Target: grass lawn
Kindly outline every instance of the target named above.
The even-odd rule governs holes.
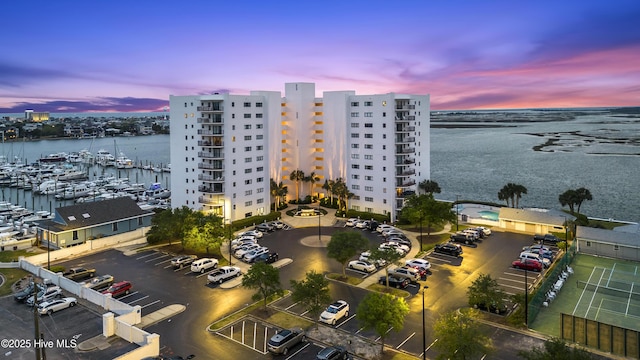
[[[19,257],[23,256],[26,257],[37,254],[33,252],[25,250],[17,250],[15,251],[4,251],[0,252],[0,262],[11,262],[18,261]]]
[[[0,296],[8,295],[12,293],[11,286],[17,281],[29,274],[29,273],[21,269],[5,268],[0,269],[0,273],[4,277],[5,281],[0,288]]]

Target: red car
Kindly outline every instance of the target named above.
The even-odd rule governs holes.
[[[120,282],[112,284],[108,289],[107,289],[102,292],[104,294],[111,294],[113,298],[114,297],[117,297],[123,295],[128,295],[132,287],[132,284],[128,281],[122,281]]]
[[[425,269],[425,268],[418,266],[412,266],[406,265],[403,267],[408,268],[412,268],[416,270],[421,278],[423,278],[427,276],[428,270]]]
[[[531,271],[541,272],[543,268],[543,265],[539,262],[534,260],[530,260],[528,259],[526,260],[517,260],[512,262],[512,266],[517,269],[523,269]]]

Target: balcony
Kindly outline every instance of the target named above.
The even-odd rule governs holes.
[[[396,198],[403,199],[410,196],[414,195],[417,193],[413,190],[401,189],[397,189],[396,194]]]
[[[396,139],[396,143],[411,143],[415,142],[415,137],[397,136]]]
[[[402,124],[398,124],[397,126],[396,124],[396,132],[411,132],[415,131],[415,126],[403,126]]]
[[[220,147],[223,146],[219,144],[223,144],[221,142],[217,142],[205,140],[200,140],[196,143],[198,143],[198,146],[209,147]]]
[[[415,153],[415,148],[397,148],[396,150],[396,154],[406,154]]]
[[[211,175],[199,174],[198,176],[198,180],[200,180],[208,182],[218,182],[216,183],[224,182],[224,177],[222,176],[215,176]]]
[[[397,173],[397,176],[408,176],[415,175],[416,172],[415,169],[408,169]]]
[[[222,136],[223,134],[223,130],[221,129],[208,130],[200,129],[196,132],[200,135],[207,136]]]
[[[414,186],[416,183],[416,181],[414,180],[409,180],[405,181],[397,181],[396,186],[397,187],[401,188],[406,187]]]
[[[223,184],[215,184],[211,185],[200,185],[198,188],[199,191],[203,193],[214,194],[219,194],[224,193],[223,186]]]
[[[215,116],[211,118],[199,118],[197,119],[197,123],[206,124],[222,124],[223,122],[222,117],[220,116]]]
[[[223,110],[223,106],[219,104],[214,104],[210,106],[199,106],[197,107],[197,111],[202,112],[222,112]]]
[[[224,167],[222,163],[217,164],[205,163],[199,163],[198,166],[199,169],[208,170],[224,170]]]
[[[220,206],[221,204],[220,200],[216,198],[210,198],[206,196],[200,196],[198,199],[199,203],[213,206]],[[215,194],[220,194],[224,192],[219,192],[221,193],[217,193]]]
[[[208,159],[220,159],[224,158],[224,154],[223,152],[219,152],[213,151],[215,152],[198,152],[198,156],[199,158]]]
[[[396,104],[395,110],[413,110],[415,109],[415,105],[405,104]]]

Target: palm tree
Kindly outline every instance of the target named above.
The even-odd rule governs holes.
[[[430,180],[423,180],[418,184],[418,188],[423,191],[427,194],[433,195],[433,193],[441,193],[441,188],[440,188],[438,183],[434,181]]]
[[[499,200],[503,200],[507,202],[507,206],[509,206],[509,198],[511,201],[511,207],[517,208],[519,204],[520,199],[523,194],[527,194],[527,189],[522,185],[517,184],[513,183],[508,183],[499,191],[498,196]]]
[[[513,197],[516,197],[515,198],[515,203],[514,207],[517,208],[519,207],[519,201],[523,195],[527,194],[527,189],[523,185],[517,184],[511,184],[513,188]],[[512,204],[513,202],[513,198],[512,199]]]
[[[276,181],[272,179],[270,181],[270,193],[275,199],[275,210],[278,211],[280,203],[281,198],[286,195],[288,191],[287,187],[283,185],[283,182],[276,183]]]
[[[310,196],[313,197],[313,188],[316,182],[317,182],[321,179],[314,173],[316,172],[312,172],[306,177],[305,178],[305,182],[309,182],[311,184],[310,187]],[[319,196],[318,199],[319,201]]]
[[[561,194],[560,194],[558,199],[562,207],[563,206],[568,206],[571,213],[574,214],[574,207],[576,203],[577,197],[576,191],[574,190],[568,190]]]
[[[304,172],[298,169],[292,171],[289,176],[290,180],[294,181],[296,186],[296,203],[300,202],[299,201],[299,181],[302,181],[304,178]]]
[[[346,185],[346,184],[342,178],[338,178],[335,182],[333,189],[334,194],[338,197],[338,209],[342,211],[344,204],[344,199],[347,197],[348,193],[348,189]]]
[[[505,201],[507,206],[509,206],[509,200],[511,196],[510,195],[506,186],[505,185],[498,193],[498,199],[502,201]]]
[[[277,211],[279,207],[278,190],[278,185],[274,179],[272,177],[270,180],[270,194],[275,200],[275,210]]]

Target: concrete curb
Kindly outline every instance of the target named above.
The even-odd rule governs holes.
[[[186,306],[179,304],[172,304],[154,312],[142,317],[140,324],[136,324],[136,327],[143,329],[144,328],[155,324],[162,321],[170,318],[186,310]]]

